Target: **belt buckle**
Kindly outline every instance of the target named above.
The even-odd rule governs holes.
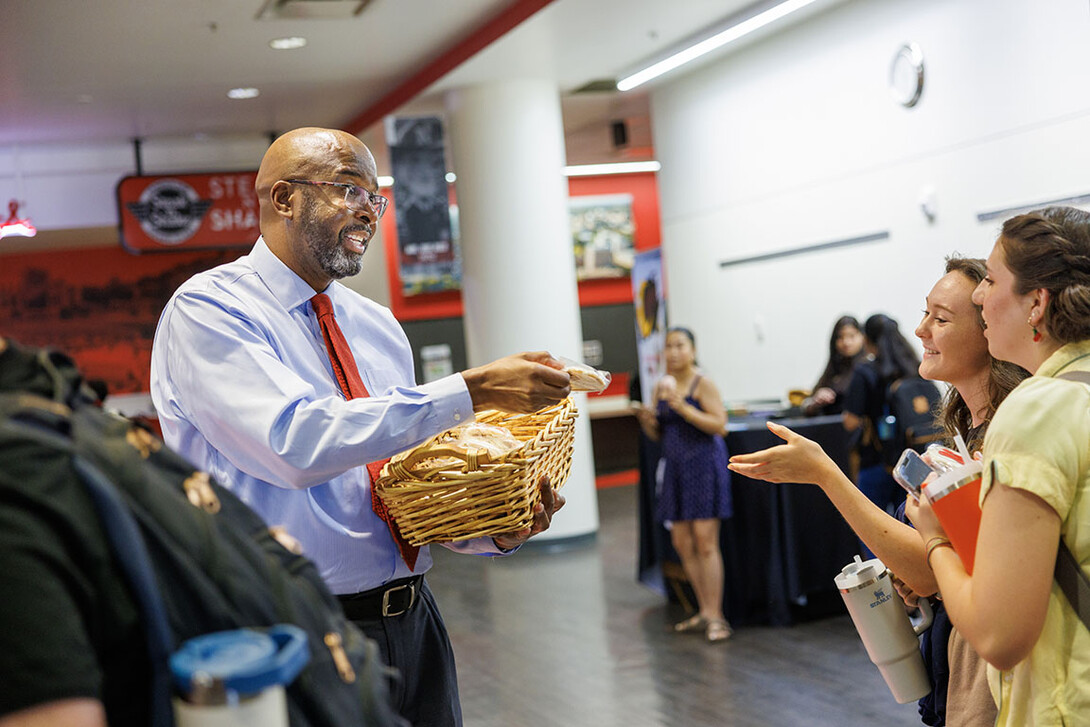
[[[416,590],[414,582],[396,586],[384,592],[382,602],[381,616],[386,617],[392,617],[399,616],[411,609],[415,602]],[[390,596],[394,593],[405,589],[409,589],[409,595],[408,604],[400,610],[394,611],[390,611]]]

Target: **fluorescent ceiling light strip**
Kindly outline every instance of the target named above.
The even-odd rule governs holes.
[[[658,161],[647,161],[645,162],[632,162],[597,164],[574,166],[568,166],[564,168],[565,177],[578,176],[616,174],[650,172],[657,172],[662,167]]]
[[[646,161],[642,162],[633,162],[611,163],[571,166],[564,167],[563,172],[565,176],[582,176],[655,172],[660,171],[661,165],[658,161]],[[391,176],[378,176],[377,183],[380,188],[388,188],[393,186],[395,179]],[[447,181],[453,183],[457,177],[452,173],[447,173]]]
[[[681,66],[779,19],[816,1],[814,0],[788,0],[780,4],[726,29],[715,35],[629,76],[616,83],[619,91],[627,91]]]

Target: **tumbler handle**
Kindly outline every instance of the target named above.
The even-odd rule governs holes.
[[[921,597],[917,603],[918,613],[915,618],[909,618],[916,636],[918,636],[930,627],[933,621],[933,612],[929,599]]]

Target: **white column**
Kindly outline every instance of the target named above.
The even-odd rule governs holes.
[[[542,350],[581,360],[582,340],[574,257],[567,211],[567,183],[563,173],[565,156],[559,96],[555,85],[548,81],[522,80],[491,83],[454,90],[447,95],[448,126],[455,172],[463,267],[463,294],[468,364],[474,366],[520,351]],[[567,503],[549,530],[537,539],[569,538],[597,532],[598,516],[589,420],[584,395],[576,395],[580,413],[575,432],[575,452],[570,477],[563,490]]]

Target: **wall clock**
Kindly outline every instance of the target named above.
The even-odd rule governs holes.
[[[910,108],[916,105],[921,97],[924,85],[924,65],[922,51],[917,43],[907,43],[898,50],[893,59],[890,67],[889,86],[890,91],[895,100],[906,108]]]

